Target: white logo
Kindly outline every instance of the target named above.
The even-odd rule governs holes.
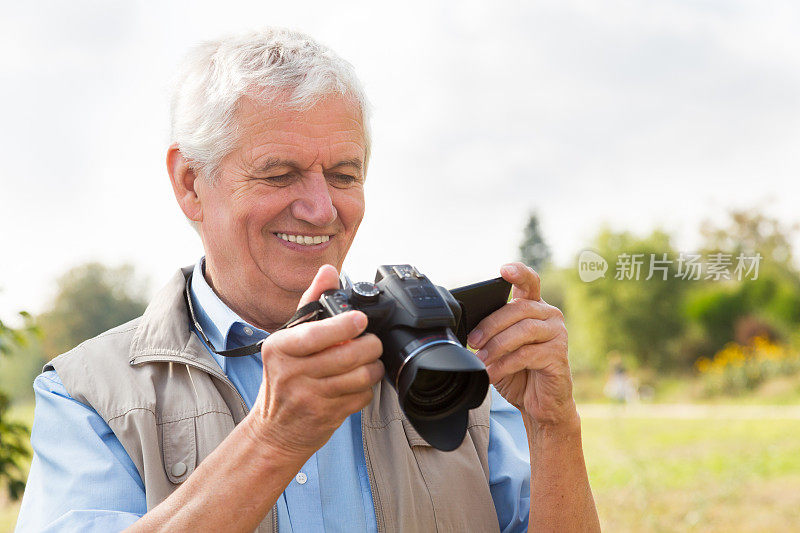
[[[604,277],[608,267],[607,261],[601,255],[589,250],[583,250],[579,256],[578,261],[578,272],[580,279],[584,282],[592,282],[600,278]]]

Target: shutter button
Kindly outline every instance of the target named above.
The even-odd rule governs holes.
[[[307,476],[305,473],[301,472],[297,474],[295,480],[296,478],[297,483],[302,485],[306,483],[307,481]]]
[[[182,462],[178,462],[173,465],[171,471],[174,477],[181,477],[186,473],[187,469],[186,464]]]

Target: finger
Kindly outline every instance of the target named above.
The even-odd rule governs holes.
[[[520,262],[514,262],[503,266],[500,271],[502,277],[513,285],[511,294],[512,298],[524,298],[534,300],[541,300],[541,288],[540,279],[537,273],[531,268]]]
[[[488,340],[483,348],[476,352],[476,356],[488,365],[523,346],[544,343],[556,338],[563,330],[563,322],[552,319],[543,320],[526,318],[510,326]]]
[[[308,288],[302,295],[298,308],[311,302],[319,299],[324,291],[332,289],[339,289],[338,271],[331,265],[327,264],[321,266]]]
[[[499,359],[486,367],[491,383],[495,384],[506,377],[525,370],[543,370],[555,364],[564,365],[565,351],[560,341],[554,340],[546,343],[525,345]]]
[[[340,396],[358,393],[370,389],[384,377],[384,367],[380,359],[360,366],[340,375],[330,376],[321,379],[318,386],[319,394],[329,398],[336,398]]]
[[[340,406],[339,409],[344,415],[339,423],[337,427],[349,416],[354,413],[359,411],[371,403],[373,396],[373,389],[371,388],[337,398],[337,402]]]
[[[287,355],[301,357],[309,355],[354,338],[364,331],[368,322],[366,315],[360,311],[348,311],[348,312],[318,321],[303,323],[288,329],[279,331],[269,336],[262,345],[262,357],[269,357],[270,350],[277,350]]]
[[[510,302],[481,320],[470,333],[468,337],[468,342],[471,347],[478,349],[484,346],[487,340],[516,323],[526,318],[545,319],[552,317],[563,318],[560,310],[543,302],[525,299],[517,299]]]
[[[322,378],[346,373],[358,367],[375,361],[382,355],[382,342],[373,334],[366,334],[353,340],[326,349],[303,359],[305,374],[314,378]]]

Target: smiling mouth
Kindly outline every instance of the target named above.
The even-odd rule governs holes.
[[[273,233],[279,238],[286,241],[306,246],[312,246],[328,242],[331,236],[329,235],[319,235],[315,236],[303,235],[295,235],[283,233]]]

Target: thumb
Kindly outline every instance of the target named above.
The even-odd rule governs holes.
[[[318,300],[324,291],[339,288],[339,281],[337,269],[331,265],[326,264],[319,269],[308,289],[303,294],[298,305],[299,308],[313,301]]]

